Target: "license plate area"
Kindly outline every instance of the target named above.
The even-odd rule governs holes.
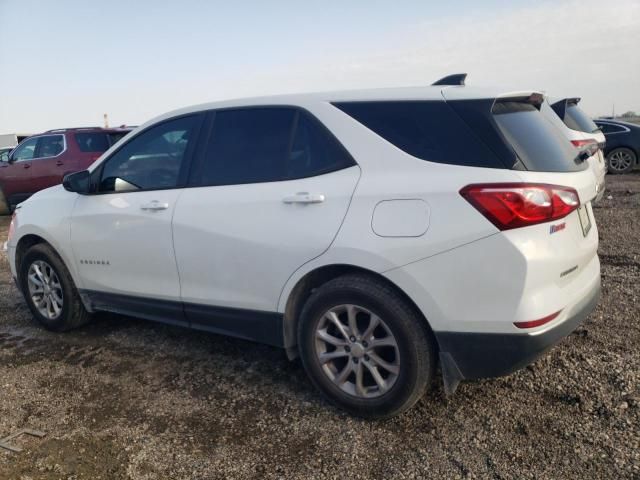
[[[581,205],[577,210],[579,219],[584,237],[586,237],[591,229],[592,225],[587,205]]]

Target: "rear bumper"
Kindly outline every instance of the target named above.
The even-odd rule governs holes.
[[[451,385],[455,391],[455,385],[461,380],[503,376],[511,373],[531,363],[578,327],[595,308],[600,298],[600,278],[582,299],[574,305],[569,315],[563,322],[548,330],[538,334],[514,334],[463,332],[435,332],[439,345],[445,385]]]

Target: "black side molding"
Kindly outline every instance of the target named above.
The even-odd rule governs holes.
[[[137,317],[153,321],[192,328],[244,339],[279,347],[284,347],[283,324],[283,314],[277,312],[261,311],[187,303],[88,290],[78,290],[88,311],[104,311]]]
[[[460,73],[458,74],[452,74],[444,77],[438,80],[431,85],[433,86],[464,86],[467,75],[466,73]]]

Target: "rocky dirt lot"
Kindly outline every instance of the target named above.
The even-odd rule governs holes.
[[[386,422],[371,422],[349,417],[325,403],[310,385],[299,362],[289,363],[279,349],[118,316],[102,316],[86,328],[62,335],[51,334],[36,326],[11,280],[6,258],[0,259],[0,438],[26,427],[45,431],[46,438],[22,438],[23,453],[0,452],[0,479],[225,479],[314,478],[640,478],[640,186],[640,174],[608,178],[608,199],[595,211],[601,239],[603,298],[587,324],[530,367],[508,377],[463,384],[452,398],[445,400],[440,384],[407,414]],[[6,238],[8,218],[0,218],[0,238]]]

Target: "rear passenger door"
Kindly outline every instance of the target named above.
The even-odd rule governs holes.
[[[185,189],[177,204],[173,222],[174,243],[186,313],[193,326],[254,338],[261,335],[262,322],[270,318],[256,314],[245,316],[233,309],[275,312],[281,291],[289,276],[300,266],[323,253],[330,245],[342,222],[360,174],[359,167],[328,130],[308,112],[289,107],[256,107],[210,112],[205,128],[206,144],[198,165],[192,172],[189,188]],[[277,342],[263,336],[261,340],[271,343]],[[275,330],[265,327],[264,336]]]

